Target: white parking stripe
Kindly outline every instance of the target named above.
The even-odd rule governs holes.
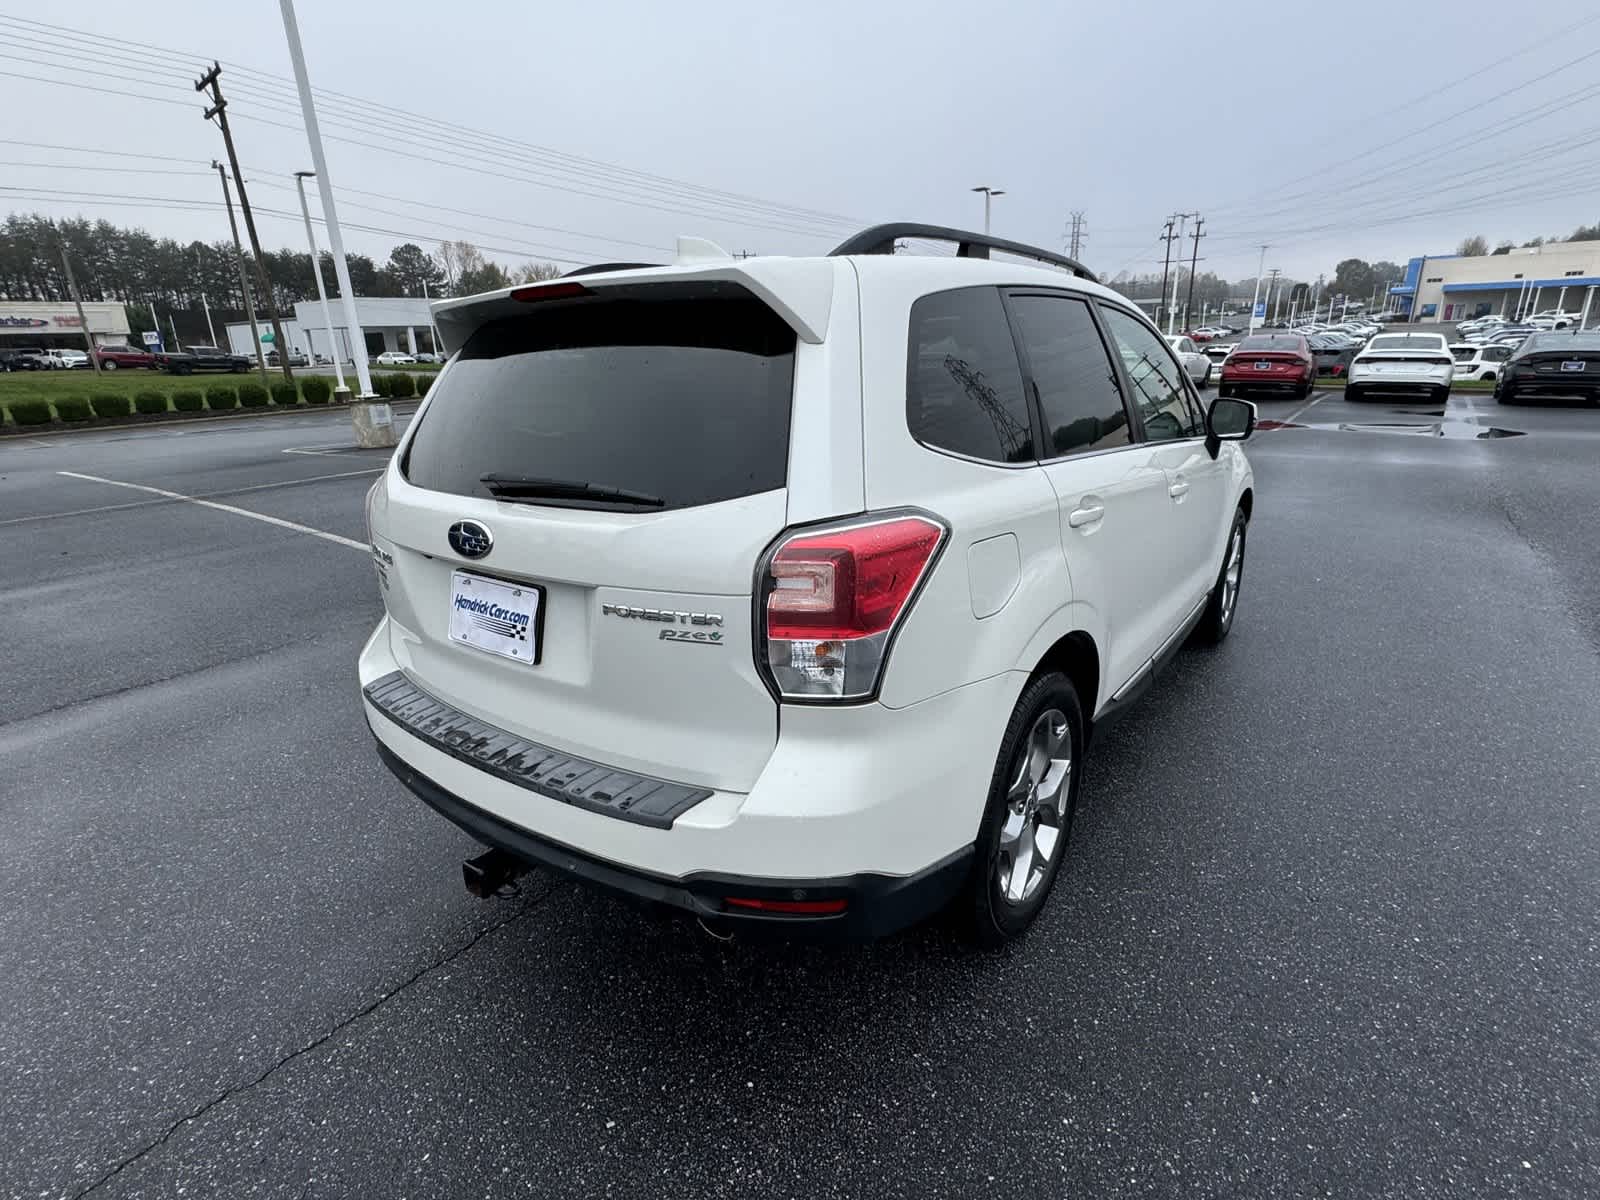
[[[1310,409],[1327,397],[1332,392],[1325,390],[1323,394],[1312,400],[1288,416],[1282,419],[1283,424],[1292,424],[1301,416]]]
[[[355,549],[363,553],[369,553],[370,549],[365,543],[289,521],[217,502],[149,486],[69,471],[57,471],[57,475],[140,491],[252,519],[257,521],[306,534]]]
[[[163,498],[110,505],[105,505],[5,519],[0,519],[0,527],[48,520],[155,506],[167,502]],[[381,473],[384,468],[374,468],[278,481],[227,490],[223,492],[203,494],[192,499],[203,500],[220,495],[234,496],[259,491],[288,487],[303,483],[348,478]]]

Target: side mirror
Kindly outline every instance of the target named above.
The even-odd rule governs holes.
[[[1214,458],[1218,452],[1222,441],[1243,441],[1250,437],[1256,427],[1257,411],[1255,404],[1230,397],[1219,397],[1213,400],[1207,415],[1207,444]]]

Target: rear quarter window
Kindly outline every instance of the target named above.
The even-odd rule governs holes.
[[[786,483],[796,335],[777,315],[743,289],[724,287],[716,295],[659,299],[589,300],[530,307],[529,314],[490,322],[472,334],[436,385],[403,467],[413,486],[460,495],[489,496],[483,475],[519,476],[624,489],[660,498],[664,510],[703,505],[782,488]],[[535,502],[570,507],[615,507],[596,500],[540,499]]]
[[[978,459],[1006,463],[1032,462],[1037,456],[1015,343],[997,288],[976,286],[923,296],[911,305],[907,389],[907,423],[913,438],[925,445]]]

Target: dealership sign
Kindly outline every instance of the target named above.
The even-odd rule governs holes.
[[[45,319],[14,316],[0,316],[0,327],[9,328],[47,328],[51,322]]]

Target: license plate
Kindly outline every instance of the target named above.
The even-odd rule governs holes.
[[[1586,360],[1566,360],[1561,363],[1560,371],[1567,372],[1581,372],[1585,370],[1586,366]]]
[[[1253,364],[1255,370],[1260,371],[1267,371],[1272,369],[1273,364],[1269,362],[1259,361]]]
[[[448,637],[452,641],[529,664],[539,662],[541,622],[542,589],[534,585],[512,584],[461,571],[452,571]]]

